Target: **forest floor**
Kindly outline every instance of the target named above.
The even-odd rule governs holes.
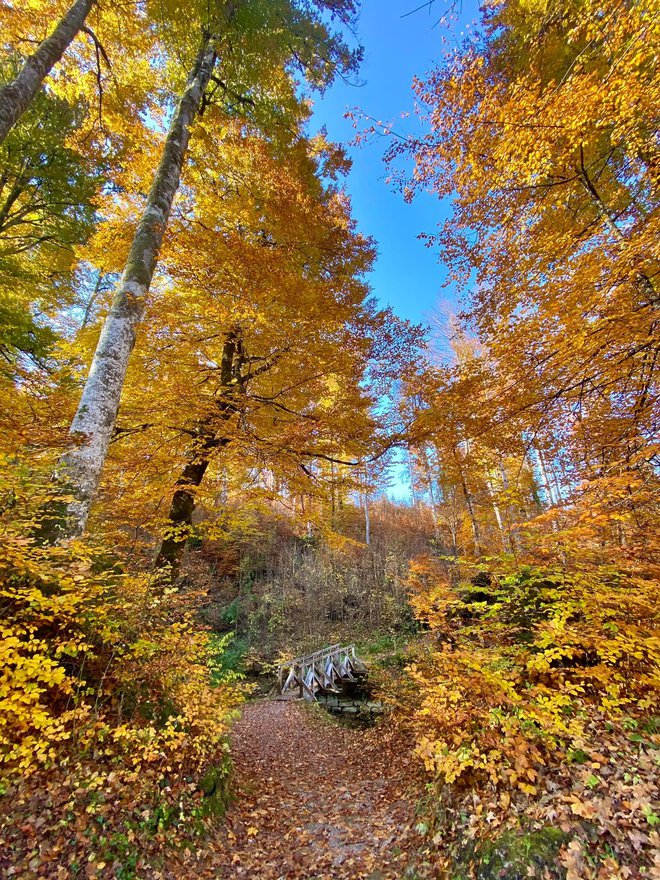
[[[255,878],[262,880],[359,880],[393,880],[406,877],[430,877],[429,869],[420,864],[418,849],[422,841],[415,829],[415,805],[420,795],[420,781],[409,749],[383,737],[377,729],[362,730],[343,727],[320,710],[294,701],[262,700],[246,706],[232,733],[234,799],[210,849],[198,855],[186,875],[183,863],[175,873],[176,877]]]

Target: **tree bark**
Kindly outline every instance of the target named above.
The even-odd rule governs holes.
[[[412,452],[410,446],[407,447],[407,460],[410,480],[412,507],[417,508],[418,504],[414,466]]]
[[[144,211],[138,224],[117,293],[102,330],[79,406],[69,431],[74,442],[60,462],[58,481],[72,491],[75,500],[68,505],[66,521],[59,525],[59,537],[73,537],[84,530],[92,501],[100,480],[118,410],[130,354],[135,344],[136,331],[143,315],[146,299],[158,258],[174,197],[177,190],[190,136],[190,127],[197,113],[216,61],[216,55],[211,39],[207,37],[174,115]]]
[[[434,528],[434,534],[437,540],[439,535],[438,520],[438,512],[436,500],[436,494],[434,484],[434,480],[432,472],[427,449],[425,443],[420,446],[420,453],[424,466],[425,474],[429,490],[429,495],[432,517]]]
[[[456,466],[458,471],[461,488],[469,518],[473,537],[473,542],[476,555],[478,557],[482,555],[482,544],[480,531],[474,509],[472,495],[469,491],[464,473],[456,448],[454,448],[453,453]]]
[[[29,106],[55,64],[59,61],[70,44],[82,28],[95,0],[76,0],[58,24],[52,34],[40,43],[37,49],[25,62],[15,79],[0,88],[0,145],[9,132]]]
[[[195,489],[199,487],[207,471],[213,452],[228,445],[232,439],[225,429],[219,434],[219,425],[227,422],[236,414],[244,411],[248,384],[253,379],[267,372],[277,363],[278,355],[267,358],[254,370],[250,365],[244,373],[244,366],[249,363],[242,340],[240,327],[234,327],[227,334],[224,341],[220,365],[220,383],[221,391],[216,402],[216,412],[197,424],[196,431],[198,441],[188,455],[188,460],[176,484],[168,515],[169,528],[156,556],[154,567],[164,572],[166,580],[175,581],[178,575],[192,524],[196,504]]]
[[[536,453],[542,480],[542,485],[546,495],[547,506],[549,507],[556,506],[559,502],[559,500],[554,489],[545,458],[540,448],[533,449]]]
[[[185,466],[177,484],[177,488],[172,499],[168,516],[169,526],[167,536],[163,539],[155,561],[155,569],[168,570],[167,579],[173,581],[177,578],[192,523],[192,518],[196,503],[194,489],[200,486],[210,462],[210,453],[212,449],[223,444],[222,440],[214,438],[212,443],[201,449],[191,457],[191,461]]]
[[[490,497],[496,520],[500,533],[502,543],[503,551],[508,552],[509,548],[507,544],[506,534],[502,515],[496,499],[497,498],[494,484],[490,479],[486,479],[486,484]]]
[[[511,551],[515,557],[518,547],[517,529],[512,522],[510,496],[510,487],[509,480],[502,457],[500,455],[498,465],[503,489],[507,496],[505,512],[506,527]],[[516,513],[516,520],[520,521],[524,521],[525,517],[525,511],[521,504],[517,504],[514,509],[514,513]],[[518,483],[519,474],[516,480]]]
[[[197,425],[198,444],[188,454],[189,459],[177,481],[168,516],[168,531],[160,546],[153,566],[157,569],[166,570],[168,579],[174,581],[178,575],[190,529],[196,504],[194,490],[199,487],[208,468],[213,450],[228,445],[230,438],[217,436],[217,431],[213,425],[214,419],[210,418]],[[220,421],[227,422],[239,409],[238,401],[233,398],[233,392],[242,386],[243,351],[239,331],[231,330],[227,335],[223,347],[220,369],[221,396],[217,402]]]

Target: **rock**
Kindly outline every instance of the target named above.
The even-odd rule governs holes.
[[[570,835],[550,825],[537,831],[525,833],[520,830],[508,831],[493,839],[469,844],[462,850],[455,869],[454,880],[465,880],[469,877],[473,877],[477,880],[530,880],[530,878],[556,878],[562,880],[566,875],[565,868],[557,861],[557,854]]]

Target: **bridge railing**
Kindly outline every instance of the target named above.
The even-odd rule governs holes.
[[[364,667],[356,656],[355,645],[344,646],[337,644],[330,647],[292,659],[278,666],[278,690],[281,695],[297,687],[300,697],[314,701],[319,690],[338,691],[337,685],[355,680],[354,673],[363,671]]]

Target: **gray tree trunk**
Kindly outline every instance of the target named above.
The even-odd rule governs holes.
[[[492,480],[486,478],[486,485],[489,493],[497,524],[499,529],[502,542],[503,551],[506,553],[508,549],[503,519],[500,509],[497,503],[497,498],[495,486]]]
[[[433,474],[431,468],[428,452],[426,445],[422,444],[420,448],[420,452],[424,466],[425,474],[428,485],[432,517],[434,528],[434,533],[437,539],[439,532],[438,525],[438,509],[437,505]]]
[[[462,492],[469,518],[472,532],[475,551],[477,556],[482,555],[482,544],[480,531],[474,508],[472,494],[468,488],[465,476],[456,447],[454,447],[453,454],[459,477],[460,484]],[[469,440],[468,442],[468,450],[469,448]]]
[[[550,507],[559,504],[559,499],[556,492],[545,458],[540,448],[535,447],[534,451],[536,454],[542,479],[542,486],[546,495],[547,506]]]
[[[16,78],[0,88],[0,143],[2,143],[11,129],[28,107],[53,67],[60,59],[70,44],[82,28],[95,0],[76,0],[58,24],[52,34],[40,43],[36,51],[28,57]]]
[[[206,39],[174,115],[143,214],[140,219],[112,307],[104,323],[78,409],[73,420],[70,430],[74,443],[61,460],[58,481],[67,486],[75,497],[69,505],[67,520],[60,528],[60,537],[70,537],[83,532],[107,454],[118,410],[129,358],[135,342],[137,327],[142,319],[146,298],[152,279],[174,197],[179,185],[181,172],[190,137],[190,127],[198,111],[202,97],[210,79],[216,59],[212,40]]]
[[[412,505],[415,509],[418,505],[414,464],[411,448],[408,445],[407,452],[407,459],[410,481]]]

